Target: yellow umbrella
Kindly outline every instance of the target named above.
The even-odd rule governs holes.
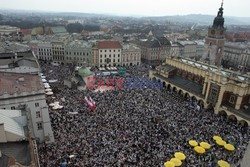
[[[205,142],[201,142],[200,145],[202,147],[205,149],[210,149],[211,147],[211,145],[209,143]]]
[[[186,158],[185,154],[181,152],[177,152],[174,154],[175,158],[176,158],[180,160],[185,160]]]
[[[219,146],[223,146],[227,144],[224,140],[216,140],[216,142]]]
[[[164,163],[164,167],[175,167],[175,164],[172,162],[168,161]]]
[[[222,167],[230,167],[230,164],[227,162],[223,160],[219,160],[218,163],[219,166]]]
[[[198,146],[198,143],[194,140],[189,140],[189,145],[194,146],[192,147]]]
[[[173,162],[176,167],[177,165],[177,167],[182,165],[182,164],[181,160],[180,160],[176,158],[171,158],[170,162]]]
[[[232,145],[230,144],[226,144],[225,143],[224,148],[229,151],[234,151],[235,149],[236,148]]]
[[[194,149],[197,153],[201,154],[205,153],[205,149],[204,148],[200,146],[196,146]]]
[[[213,138],[216,142],[217,140],[221,140],[223,139],[219,136],[213,136]]]

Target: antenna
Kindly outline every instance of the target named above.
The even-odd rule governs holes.
[[[224,2],[224,0],[222,0],[221,7],[222,9]]]

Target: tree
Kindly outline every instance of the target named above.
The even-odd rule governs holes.
[[[68,24],[66,28],[69,33],[81,33],[83,29],[83,25],[79,23],[72,23]]]

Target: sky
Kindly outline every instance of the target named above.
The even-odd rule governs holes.
[[[34,10],[44,11],[65,12],[76,12],[87,13],[110,14],[120,15],[135,16],[160,16],[175,15],[198,14],[203,14],[216,15],[220,6],[222,0],[0,0],[0,9],[11,9]],[[250,0],[224,0],[224,12],[226,16],[250,17]]]

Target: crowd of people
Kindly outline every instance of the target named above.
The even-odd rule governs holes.
[[[195,104],[175,93],[170,90],[162,89],[164,90],[144,89],[146,90],[132,89],[112,90],[101,92],[90,90],[81,91],[70,89],[63,85],[63,79],[67,76],[71,75],[72,67],[66,66],[53,66],[49,64],[41,63],[42,72],[47,76],[47,79],[58,79],[58,82],[51,84],[52,90],[56,90],[53,98],[49,96],[47,98],[48,103],[58,101],[65,107],[60,110],[55,110],[49,109],[50,117],[55,138],[55,142],[48,144],[40,144],[38,148],[40,163],[42,167],[51,167],[60,166],[64,161],[67,167],[157,167],[162,167],[164,162],[173,158],[175,152],[181,151],[187,156],[182,166],[193,167],[197,167],[201,166],[210,167],[215,167],[218,160],[222,159],[232,164],[238,165],[243,156],[250,137],[250,129],[247,127],[242,127],[239,123],[231,121],[224,117],[205,110],[198,110]],[[188,143],[189,140],[194,140],[208,142],[212,147],[204,155],[198,155]],[[132,77],[148,77],[149,66],[144,65],[127,67],[127,73]],[[216,145],[212,138],[214,135],[218,135],[228,142],[234,145],[236,149],[234,152],[230,153],[223,148]],[[85,96],[90,97],[96,102],[97,107],[93,112],[88,108],[83,100]]]

